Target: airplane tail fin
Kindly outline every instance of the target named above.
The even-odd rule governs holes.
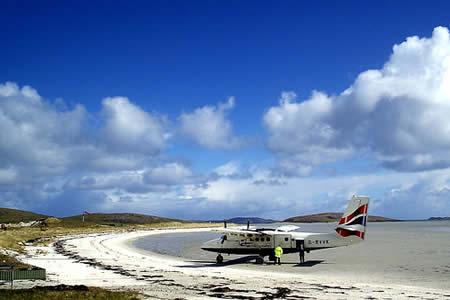
[[[343,238],[351,236],[355,236],[364,239],[367,220],[368,215],[369,197],[365,196],[359,196],[353,195],[347,207],[337,225],[336,230],[337,234]]]

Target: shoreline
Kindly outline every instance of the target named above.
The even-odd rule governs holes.
[[[19,282],[15,283],[16,287],[31,287],[30,285],[79,284],[103,287],[116,290],[135,290],[150,298],[169,299],[181,298],[198,299],[207,297],[224,298],[259,299],[266,296],[282,295],[295,299],[307,297],[319,299],[333,299],[339,296],[347,298],[364,298],[370,296],[376,298],[446,298],[450,299],[450,292],[444,289],[430,288],[392,284],[382,284],[360,283],[343,278],[329,276],[257,270],[236,266],[219,266],[189,261],[185,259],[156,253],[134,247],[131,242],[144,236],[168,233],[198,232],[211,230],[207,228],[198,228],[194,229],[163,229],[129,232],[67,236],[48,246],[27,246],[28,254],[19,258],[23,261],[47,269],[48,281],[35,283]]]

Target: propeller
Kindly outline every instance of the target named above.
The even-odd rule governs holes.
[[[247,230],[251,229],[250,228],[250,220],[247,220]]]
[[[227,228],[227,222],[228,221],[224,220],[224,228]]]

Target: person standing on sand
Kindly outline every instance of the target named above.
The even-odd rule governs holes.
[[[300,259],[300,263],[304,263],[305,261],[305,256],[304,243],[302,243],[301,242],[299,251]]]
[[[282,247],[278,246],[274,249],[275,263],[276,264],[281,265],[281,257],[283,253],[283,251]]]

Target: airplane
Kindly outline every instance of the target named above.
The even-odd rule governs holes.
[[[368,213],[369,197],[365,196],[359,196],[353,195],[348,204],[333,233],[312,233],[296,231],[299,227],[292,225],[287,225],[276,228],[251,228],[248,221],[247,228],[242,229],[238,228],[227,228],[225,221],[224,228],[213,230],[224,234],[220,237],[206,242],[200,248],[204,250],[218,253],[216,260],[216,264],[223,264],[223,254],[258,255],[256,259],[256,264],[263,264],[265,256],[268,256],[270,261],[275,261],[274,252],[275,247],[281,246],[284,254],[299,252],[301,263],[303,260],[304,252],[308,252],[315,250],[347,246],[358,243],[364,240]]]

